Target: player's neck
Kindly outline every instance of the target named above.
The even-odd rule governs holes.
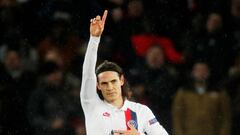
[[[111,102],[109,102],[109,103],[119,109],[122,108],[122,107],[124,103],[124,101],[122,97],[120,98],[119,98]]]

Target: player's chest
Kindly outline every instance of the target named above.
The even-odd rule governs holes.
[[[104,129],[108,130],[106,131],[117,130],[127,130],[131,129],[127,126],[127,123],[130,123],[134,125],[136,129],[140,130],[142,126],[139,122],[139,119],[137,114],[136,111],[134,111],[128,108],[125,110],[112,109],[106,108],[100,108],[96,111],[98,112],[93,114],[97,114],[96,118],[98,119],[96,124],[99,125],[99,128]]]
[[[97,115],[98,115],[99,121],[99,125],[100,123],[101,127],[109,130],[127,130],[126,121],[126,119],[125,112],[121,110],[116,110],[104,109],[100,111],[99,111]]]

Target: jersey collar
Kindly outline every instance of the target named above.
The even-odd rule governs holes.
[[[104,99],[104,102],[109,108],[113,110],[117,110],[126,111],[129,105],[129,101],[126,99],[125,98],[123,106],[119,109],[114,106],[106,101]]]

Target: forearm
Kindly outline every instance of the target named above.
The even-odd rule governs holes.
[[[100,41],[100,37],[93,37],[91,36],[89,41],[83,65],[83,70],[82,81],[80,97],[81,95],[81,101],[87,101],[91,99],[96,98],[97,94],[96,91],[96,83],[97,81],[95,73],[95,68],[97,60],[97,54],[98,46]]]
[[[89,77],[90,74],[90,78],[91,77],[95,76],[95,69],[97,58],[97,54],[98,46],[100,41],[100,37],[95,37],[91,36],[88,44],[86,52],[84,61],[83,66],[83,77]]]

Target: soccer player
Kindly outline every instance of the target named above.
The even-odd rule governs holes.
[[[108,11],[106,10],[101,18],[98,14],[95,19],[91,19],[90,30],[90,38],[85,56],[83,67],[83,72],[81,90],[80,96],[81,98],[81,103],[84,111],[86,122],[86,130],[88,135],[141,135],[145,134],[150,135],[169,135],[166,131],[159,123],[155,117],[152,112],[147,106],[137,103],[129,101],[127,99],[125,96],[125,80],[122,69],[115,63],[106,61],[98,66],[95,74],[95,69],[97,58],[97,53],[98,47],[100,40],[101,35],[104,29],[105,21],[107,17]],[[98,95],[97,90],[101,93]]]

